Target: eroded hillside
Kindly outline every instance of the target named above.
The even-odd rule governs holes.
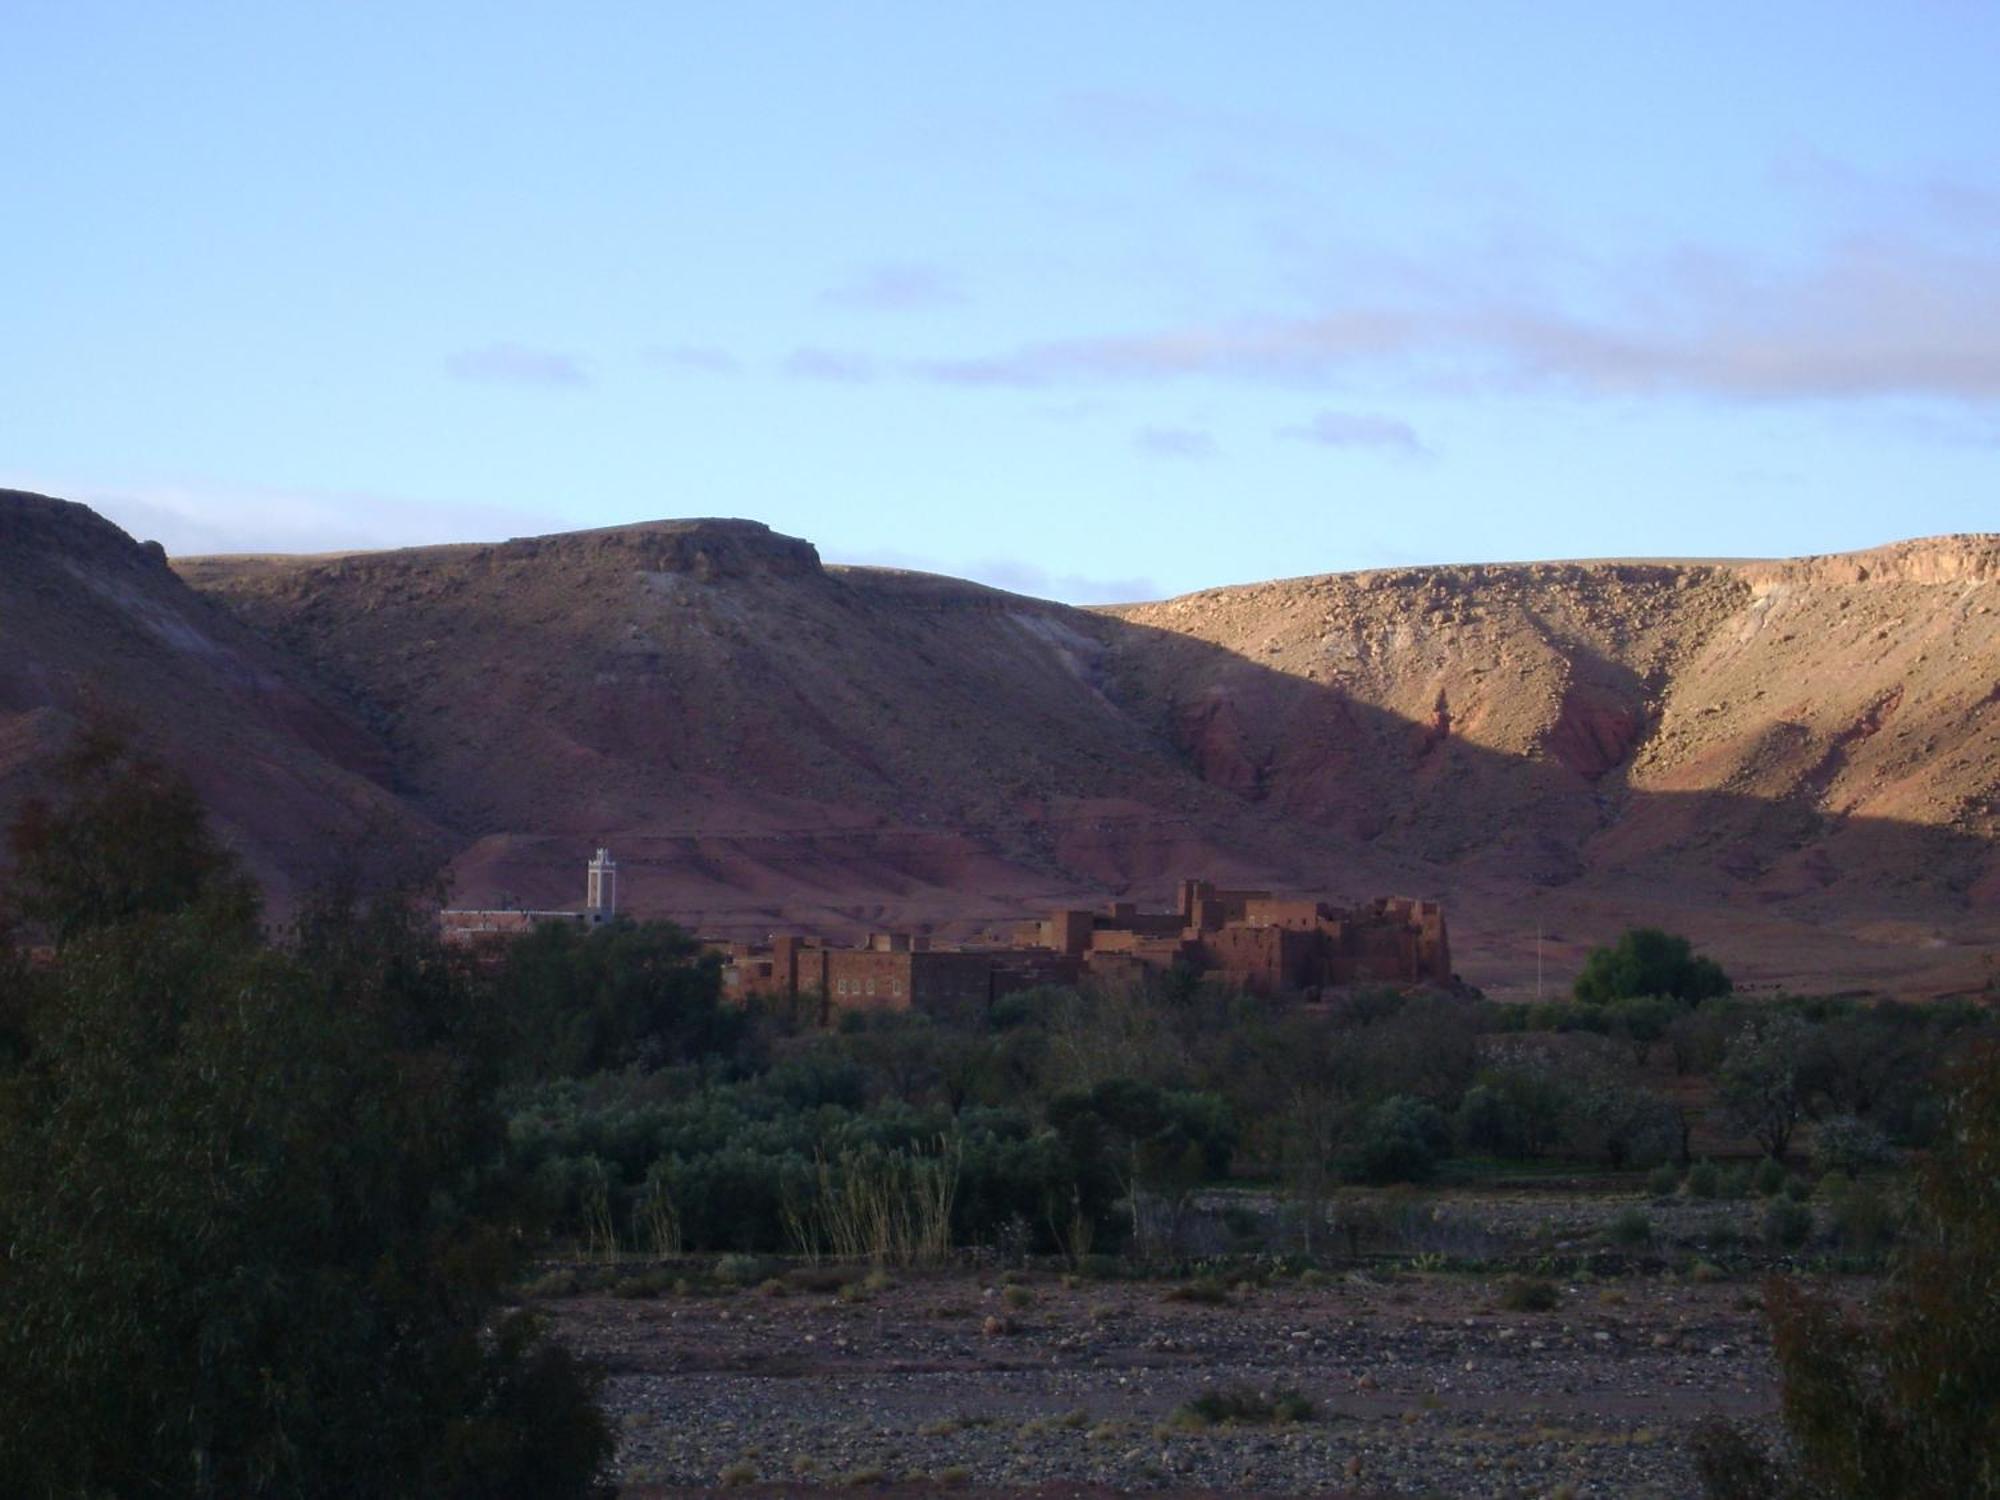
[[[444,834],[393,789],[390,762],[376,739],[306,672],[176,575],[158,546],[143,546],[80,504],[0,490],[0,824],[9,823],[22,798],[46,787],[49,765],[83,719],[101,715],[191,776],[225,836],[281,903],[347,861],[365,872],[423,867],[449,850]]]
[[[1154,898],[1190,869],[1355,895],[1393,886],[1452,899],[1464,939],[1503,982],[1522,979],[1536,912],[1553,963],[1626,915],[1693,927],[1756,972],[1815,966],[1871,983],[1917,953],[1928,967],[1964,967],[2000,899],[1993,856],[2000,745],[1999,541],[1983,536],[1911,543],[1853,557],[1770,564],[1561,564],[1413,569],[1281,581],[1090,613],[925,575],[822,567],[812,548],[750,522],[670,522],[505,544],[314,560],[195,559],[183,570],[362,708],[426,811],[461,834],[460,886],[478,898],[563,899],[580,846],[608,839],[627,857],[634,900],[722,927],[991,919],[1040,901],[1116,892]]]
[[[1054,901],[1161,898],[1187,872],[1357,898],[1391,889],[1448,900],[1461,970],[1502,993],[1563,983],[1582,947],[1638,920],[1685,929],[1751,978],[1935,992],[1983,984],[2000,937],[2000,537],[1947,538],[1798,562],[1544,564],[1410,569],[1287,580],[1108,610],[1082,611],[925,574],[822,566],[813,547],[746,521],[668,522],[496,544],[310,558],[160,559],[77,506],[8,496],[0,600],[10,650],[0,678],[9,795],[27,783],[90,693],[161,728],[266,878],[295,886],[341,837],[374,826],[378,845],[448,852],[461,900],[569,903],[588,847],[609,842],[622,859],[628,904],[722,931],[931,922],[959,932]]]
[[[1176,750],[1104,694],[1109,623],[1078,611],[950,580],[883,570],[824,570],[811,546],[743,521],[668,522],[484,547],[447,548],[322,560],[214,559],[184,563],[186,575],[320,673],[376,724],[422,804],[467,837],[459,884],[474,898],[570,899],[579,845],[606,840],[619,850],[632,899],[722,926],[792,920],[952,919],[1007,914],[1063,891],[1079,896],[1217,858],[1204,831],[1226,823],[1236,798],[1188,778]]]

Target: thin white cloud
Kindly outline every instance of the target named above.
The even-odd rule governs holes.
[[[1161,598],[1164,590],[1148,576],[1098,577],[1068,573],[1055,573],[1017,559],[989,558],[972,563],[967,574],[975,580],[1013,592],[1079,605],[1138,602]]]
[[[726,351],[712,346],[656,345],[643,350],[643,358],[650,364],[660,368],[712,376],[727,376],[742,373],[741,361]]]
[[[1416,328],[1408,314],[1359,311],[1303,320],[1261,320],[1107,338],[1064,340],[1029,345],[1008,353],[965,359],[922,362],[913,367],[918,375],[947,385],[1035,387],[1076,380],[1138,380],[1204,375],[1237,375],[1264,378],[1317,379],[1337,364],[1356,358],[1400,354],[1410,347]]]
[[[1181,426],[1147,426],[1134,435],[1135,445],[1142,451],[1157,457],[1179,460],[1204,460],[1213,456],[1217,450],[1215,439],[1207,431]]]
[[[7,485],[83,502],[139,540],[156,540],[173,556],[227,553],[311,553],[366,550],[467,541],[491,541],[564,529],[575,524],[553,515],[466,502],[434,502],[376,493],[230,484],[155,484],[125,487],[62,483],[44,477],[9,475]]]
[[[1372,449],[1391,452],[1406,457],[1426,456],[1430,450],[1411,425],[1403,420],[1375,413],[1322,410],[1305,422],[1278,429],[1278,437],[1330,447]]]
[[[1405,290],[1376,305],[1341,306],[1307,315],[1248,318],[1104,337],[1043,341],[987,355],[919,362],[908,369],[917,378],[958,386],[1036,387],[1199,378],[1320,386],[1358,371],[1390,371],[1445,389],[1563,387],[1585,395],[1682,393],[1748,400],[1837,399],[1916,395],[1982,403],[2000,399],[2000,255],[1878,235],[1848,237],[1803,269],[1786,272],[1710,254],[1683,252],[1661,262],[1599,272],[1599,285],[1578,293],[1453,291],[1478,284],[1437,267],[1428,295]]]
[[[463,380],[547,387],[582,387],[590,382],[580,362],[569,354],[502,341],[478,349],[459,352],[447,359],[446,368],[454,376]]]
[[[802,348],[793,352],[784,363],[783,372],[792,378],[834,383],[853,384],[872,382],[878,376],[878,362],[871,356],[857,352],[815,348]]]
[[[1161,598],[1163,591],[1155,581],[1146,576],[1104,577],[1051,571],[1018,558],[990,557],[962,563],[949,563],[933,557],[891,549],[843,550],[830,546],[821,550],[827,563],[834,565],[889,568],[958,577],[1015,593],[1077,605],[1129,602]]]
[[[968,299],[958,279],[939,268],[922,264],[901,263],[872,266],[859,272],[849,280],[823,293],[820,300],[832,306],[871,312],[905,312],[964,304]]]

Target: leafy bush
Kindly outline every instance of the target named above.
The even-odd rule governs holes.
[[[1723,1119],[1735,1130],[1755,1141],[1775,1164],[1783,1158],[1805,1110],[1806,1098],[1800,1068],[1808,1028],[1798,1015],[1785,1012],[1758,1012],[1742,1026],[1730,1043],[1715,1076],[1717,1098]],[[1782,1168],[1770,1187],[1759,1186],[1767,1195],[1783,1183]]]
[[[1169,1418],[1170,1425],[1201,1428],[1220,1426],[1279,1425],[1311,1421],[1317,1412],[1314,1403],[1295,1390],[1285,1388],[1263,1391],[1245,1387],[1226,1387],[1205,1392],[1176,1409]]]
[[[1657,1043],[1667,1036],[1670,1026],[1682,1014],[1683,1006],[1674,1000],[1655,995],[1640,995],[1611,1000],[1604,1009],[1611,1033],[1623,1040],[1630,1049],[1635,1066],[1644,1066]]]
[[[1876,1256],[1888,1251],[1899,1234],[1900,1217],[1891,1201],[1880,1189],[1869,1183],[1857,1183],[1847,1187],[1833,1200],[1831,1211],[1831,1226],[1835,1239],[1843,1250],[1863,1256]]]
[[[1730,993],[1728,976],[1711,960],[1694,954],[1687,938],[1655,929],[1629,929],[1609,948],[1593,949],[1573,986],[1578,1000],[1596,1003],[1650,996],[1697,1002]]]
[[[1767,1243],[1776,1248],[1795,1250],[1803,1246],[1810,1237],[1814,1226],[1814,1217],[1810,1208],[1788,1199],[1781,1199],[1772,1203],[1766,1213],[1764,1224],[1764,1232]]]
[[[1765,1197],[1774,1197],[1783,1190],[1788,1175],[1781,1162],[1771,1157],[1766,1157],[1757,1164],[1751,1178],[1752,1185],[1758,1194]]]
[[[1405,1095],[1386,1099],[1371,1112],[1358,1139],[1350,1144],[1343,1159],[1343,1173],[1353,1179],[1373,1184],[1426,1181],[1434,1174],[1438,1156],[1449,1149],[1450,1133],[1442,1114],[1432,1105]]]
[[[1648,1191],[1656,1198],[1672,1197],[1680,1186],[1681,1176],[1679,1169],[1672,1164],[1664,1163],[1654,1169],[1647,1177]]]
[[[513,1052],[525,1071],[536,1077],[573,1076],[636,1064],[651,1068],[728,1053],[743,1039],[746,1011],[721,1002],[719,960],[701,955],[695,940],[670,923],[620,921],[585,930],[569,922],[547,922],[508,945],[494,988],[494,1006],[513,1031]]]
[[[244,881],[184,816],[192,794],[160,796],[155,772],[124,782],[114,767],[41,826],[63,826],[96,864],[71,861],[37,885],[33,908],[63,939],[62,961],[38,983],[25,1058],[0,1077],[0,1460],[12,1494],[583,1494],[610,1456],[610,1434],[594,1402],[595,1381],[525,1313],[497,1315],[513,1262],[503,1181],[489,1171],[502,1137],[492,1089],[506,1058],[491,1015],[403,897],[360,908],[330,896],[307,907],[286,950],[268,948],[243,916]],[[150,844],[121,872],[114,857],[132,828],[101,823],[131,817]]]
[[[1717,1197],[1721,1187],[1721,1174],[1714,1164],[1705,1160],[1696,1164],[1689,1170],[1686,1181],[1687,1194],[1691,1197],[1701,1199],[1713,1199]]]
[[[1810,1145],[1811,1161],[1820,1173],[1842,1171],[1853,1177],[1895,1161],[1896,1153],[1886,1134],[1872,1125],[1851,1115],[1837,1115],[1821,1121],[1814,1129]]]
[[[1601,1158],[1612,1168],[1658,1162],[1676,1148],[1678,1129],[1673,1107],[1657,1095],[1632,1086],[1628,1080],[1602,1068],[1591,1068],[1572,1081],[1568,1089],[1563,1124],[1570,1145],[1578,1151]]]
[[[1713,1496],[1806,1495],[1834,1500],[1949,1500],[2000,1495],[2000,1301],[1992,1292],[2000,1280],[2000,1053],[1987,1045],[1954,1070],[1940,1145],[1924,1168],[1913,1230],[1883,1290],[1866,1314],[1857,1318],[1830,1297],[1779,1277],[1765,1295],[1783,1385],[1781,1407],[1792,1454],[1784,1473],[1742,1433],[1709,1445],[1720,1454],[1713,1464],[1700,1448],[1696,1459]],[[1760,1488],[1726,1488],[1737,1475],[1754,1485],[1760,1462],[1772,1475]]]
[[[1654,1231],[1650,1218],[1643,1209],[1632,1207],[1622,1211],[1609,1222],[1605,1230],[1606,1237],[1611,1243],[1628,1247],[1634,1247],[1650,1243]]]
[[[1537,1158],[1558,1143],[1570,1102],[1568,1086],[1552,1068],[1530,1063],[1488,1069],[1465,1094],[1457,1111],[1456,1124],[1460,1146],[1468,1152]]]

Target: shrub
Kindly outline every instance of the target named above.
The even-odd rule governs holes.
[[[1765,1294],[1782,1382],[1781,1410],[1789,1437],[1788,1470],[1755,1493],[1822,1496],[1832,1500],[1941,1500],[1993,1496],[2000,1487],[1995,1458],[2000,1451],[2000,1302],[1991,1293],[2000,1280],[2000,1055],[1989,1045],[1962,1063],[1952,1077],[1940,1144],[1924,1168],[1912,1236],[1873,1306],[1858,1318],[1827,1295],[1776,1277]],[[1735,1464],[1714,1466],[1724,1476],[1753,1467],[1739,1456]],[[1716,1487],[1715,1495],[1748,1494]],[[1705,1480],[1711,1469],[1697,1452]]]
[[[1698,1163],[1689,1170],[1686,1181],[1687,1192],[1690,1197],[1702,1199],[1713,1199],[1717,1197],[1721,1186],[1721,1174],[1714,1164],[1705,1160]]]
[[[1653,1233],[1651,1219],[1643,1209],[1632,1207],[1622,1211],[1611,1220],[1605,1230],[1606,1237],[1614,1244],[1629,1247],[1635,1247],[1649,1243]]]
[[[1746,1164],[1739,1163],[1723,1172],[1719,1180],[1720,1195],[1724,1198],[1733,1200],[1748,1197],[1752,1187],[1752,1169]]]
[[[1839,1195],[1832,1207],[1832,1231],[1841,1248],[1855,1254],[1872,1256],[1882,1254],[1894,1243],[1899,1231],[1899,1216],[1885,1194],[1870,1184],[1853,1184]]]
[[[1804,1111],[1805,1095],[1800,1066],[1810,1028],[1796,1013],[1785,1011],[1754,1011],[1731,1041],[1715,1074],[1715,1094],[1721,1118],[1733,1129],[1756,1142],[1773,1161],[1783,1158]]]
[[[1694,1003],[1730,992],[1730,979],[1714,961],[1694,954],[1688,939],[1656,929],[1629,929],[1610,948],[1593,949],[1573,987],[1578,1000],[1598,1003],[1645,996],[1668,997]]]
[[[1287,1389],[1261,1391],[1245,1387],[1226,1387],[1205,1392],[1176,1409],[1169,1418],[1170,1425],[1199,1428],[1221,1426],[1278,1425],[1311,1421],[1316,1413],[1315,1404],[1295,1390]]]
[[[1544,1312],[1554,1310],[1559,1304],[1559,1293],[1553,1283],[1542,1279],[1522,1277],[1509,1277],[1501,1286],[1498,1301],[1503,1310],[1515,1312]]]
[[[1785,1198],[1773,1202],[1767,1211],[1764,1223],[1764,1232],[1767,1243],[1776,1248],[1795,1250],[1803,1246],[1811,1235],[1814,1225],[1813,1213],[1808,1207]]]
[[[1023,1285],[1010,1285],[1005,1287],[1002,1293],[1002,1300],[1007,1307],[1014,1310],[1023,1310],[1033,1305],[1036,1299],[1034,1291],[1030,1287]]]
[[[1795,1203],[1805,1203],[1812,1195],[1812,1185],[1798,1174],[1788,1174],[1782,1188],[1784,1197]]]
[[[1823,1174],[1838,1171],[1854,1176],[1894,1161],[1896,1152],[1883,1132],[1851,1115],[1841,1115],[1825,1119],[1814,1129],[1810,1149],[1812,1165]]]
[[[1680,1184],[1681,1176],[1679,1169],[1671,1164],[1664,1163],[1654,1169],[1647,1177],[1648,1191],[1656,1198],[1664,1198],[1673,1196]]]
[[[763,1257],[744,1254],[731,1254],[720,1257],[714,1268],[715,1280],[737,1287],[752,1287],[774,1276],[782,1269]]]
[[[611,1288],[613,1296],[623,1299],[653,1299],[671,1289],[674,1278],[658,1270],[620,1279]]]
[[[1751,1179],[1755,1190],[1760,1196],[1771,1197],[1777,1195],[1783,1188],[1788,1174],[1782,1164],[1774,1158],[1766,1157],[1757,1164]]]
[[[1448,1147],[1450,1136],[1444,1118],[1434,1106],[1406,1096],[1391,1096],[1372,1111],[1361,1134],[1345,1154],[1344,1171],[1346,1176],[1373,1184],[1427,1181],[1434,1173],[1438,1155]]]

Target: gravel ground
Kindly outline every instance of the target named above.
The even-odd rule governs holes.
[[[753,1483],[768,1493],[835,1485],[958,1486],[1019,1494],[1060,1482],[1124,1490],[1527,1496],[1696,1496],[1684,1439],[1690,1425],[1713,1412],[1769,1425],[1776,1389],[1753,1281],[1698,1282],[1664,1275],[1561,1285],[1558,1307],[1545,1313],[1501,1311],[1495,1280],[1445,1275],[1352,1276],[1314,1287],[1288,1282],[1232,1291],[1220,1306],[1169,1299],[1171,1284],[1034,1278],[1013,1289],[961,1271],[911,1275],[865,1299],[819,1292],[563,1299],[548,1304],[566,1341],[610,1368],[605,1397],[621,1434],[617,1475],[635,1496]],[[1176,1407],[1207,1390],[1295,1388],[1316,1405],[1312,1419],[1287,1425],[1185,1428],[1171,1422]]]

